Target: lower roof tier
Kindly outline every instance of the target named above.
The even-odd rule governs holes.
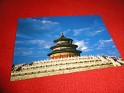
[[[49,56],[53,54],[62,53],[66,52],[71,53],[82,53],[82,51],[76,50],[57,50],[53,51],[47,55]]]

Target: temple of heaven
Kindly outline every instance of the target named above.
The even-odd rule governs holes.
[[[54,51],[52,51],[52,52],[47,55],[50,56],[50,59],[54,59],[61,58],[69,57],[80,56],[80,53],[83,53],[80,51],[75,49],[78,47],[78,46],[74,44],[72,44],[73,40],[69,38],[66,38],[63,33],[62,33],[61,37],[53,41],[55,42],[53,43],[57,44],[49,48]]]

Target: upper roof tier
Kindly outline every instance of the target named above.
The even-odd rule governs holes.
[[[72,39],[68,38],[65,37],[63,33],[62,33],[61,37],[53,41],[55,42],[55,43],[59,41],[74,41]]]

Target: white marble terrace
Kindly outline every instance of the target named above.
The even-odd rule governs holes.
[[[108,67],[121,66],[122,63],[124,63],[123,61],[119,59],[116,61],[115,61],[109,56],[108,56],[105,58],[101,56],[95,56],[89,55],[91,56],[82,56],[72,57],[56,59],[51,59],[35,61],[31,63],[27,64],[23,64],[15,65],[15,66],[12,71],[11,76],[11,81],[26,79],[38,77],[41,77],[54,75],[70,73],[75,72],[90,70],[95,69],[104,68]]]

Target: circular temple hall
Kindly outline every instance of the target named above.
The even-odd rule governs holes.
[[[55,42],[53,43],[57,44],[49,48],[53,51],[47,55],[50,56],[50,59],[54,59],[61,58],[69,57],[80,56],[80,53],[83,53],[80,51],[75,49],[78,47],[78,46],[74,44],[72,44],[73,40],[69,38],[66,38],[63,33],[62,33],[61,37],[53,41]]]

